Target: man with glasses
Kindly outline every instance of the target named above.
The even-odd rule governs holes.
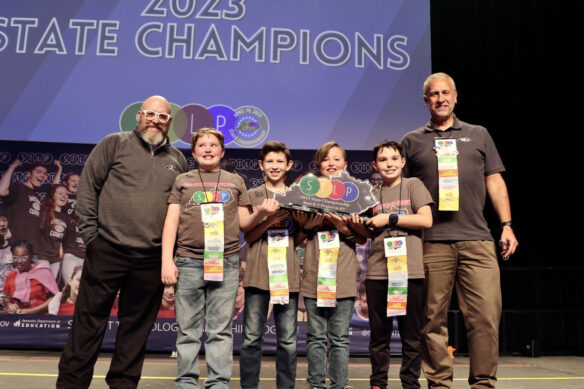
[[[430,112],[430,121],[420,128],[405,135],[403,142],[409,175],[421,179],[438,205],[433,208],[433,226],[425,231],[423,248],[425,301],[422,329],[422,366],[430,388],[451,388],[453,384],[453,363],[448,348],[448,333],[447,316],[452,290],[456,288],[459,305],[465,319],[470,357],[469,385],[473,388],[495,388],[499,345],[499,323],[502,308],[499,271],[495,245],[483,212],[485,200],[488,195],[501,222],[501,254],[504,258],[513,254],[518,244],[511,225],[511,214],[506,184],[501,174],[505,169],[492,139],[484,127],[466,123],[458,119],[453,112],[458,99],[454,79],[444,73],[434,73],[424,83],[424,101]]]
[[[72,325],[59,365],[58,388],[86,388],[90,385],[95,364],[114,300],[119,289],[118,327],[115,348],[106,381],[111,388],[136,388],[140,378],[145,352],[145,345],[158,311],[163,291],[161,280],[161,235],[167,207],[167,199],[176,176],[188,170],[186,160],[182,153],[171,145],[167,135],[172,120],[170,105],[162,96],[152,96],[144,101],[137,116],[139,122],[133,131],[107,135],[92,151],[83,170],[78,192],[76,210],[79,217],[80,233],[87,246],[86,257]]]

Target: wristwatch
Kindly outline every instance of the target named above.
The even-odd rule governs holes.
[[[391,213],[393,214],[390,214],[389,219],[390,227],[392,228],[396,228],[398,221],[399,215],[395,213]]]
[[[501,224],[501,228],[505,227],[506,226],[512,227],[512,220],[507,220],[509,221],[506,221],[502,223]]]

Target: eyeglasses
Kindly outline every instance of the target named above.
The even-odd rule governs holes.
[[[14,261],[26,261],[30,259],[30,255],[22,256],[14,256],[14,254],[12,258],[14,263]]]
[[[167,123],[171,118],[172,117],[170,114],[157,112],[149,110],[140,110],[142,111],[138,111],[144,115],[145,119],[152,121],[153,120],[157,117],[160,123]]]

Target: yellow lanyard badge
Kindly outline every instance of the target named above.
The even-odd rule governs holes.
[[[399,237],[389,237],[384,239],[385,256],[387,260],[388,280],[387,309],[387,316],[397,316],[406,315],[407,299],[408,272],[407,267],[407,257],[406,236]]]
[[[340,244],[338,230],[331,230],[329,231],[320,231],[316,233],[319,247],[319,258],[317,282],[317,307],[336,307],[337,264]]]
[[[268,256],[267,260],[268,264],[270,299],[270,303],[275,304],[289,304],[289,288],[287,270],[287,260],[286,255],[289,242],[288,229],[270,229],[267,231],[268,243]]]
[[[223,281],[224,242],[224,216],[222,203],[205,203],[201,205],[201,214],[204,230],[204,280],[209,281]]]
[[[457,157],[458,153],[456,143],[456,139],[450,138],[437,138],[435,141],[435,148],[438,164],[438,179],[439,201],[439,211],[459,211],[459,192],[458,169]]]

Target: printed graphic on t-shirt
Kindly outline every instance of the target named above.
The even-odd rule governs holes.
[[[229,183],[220,183],[218,189],[214,190],[216,183],[208,182],[204,183],[204,187],[200,182],[194,183],[186,183],[182,186],[186,188],[190,187],[194,189],[194,191],[185,205],[185,210],[200,207],[202,203],[218,202],[222,203],[226,206],[233,202],[234,197],[232,192],[233,184]],[[214,188],[211,190],[208,188]]]
[[[393,214],[394,213],[400,215],[405,215],[409,214],[408,208],[411,204],[411,202],[408,198],[407,200],[403,200],[387,202],[382,205],[376,205],[373,209],[373,214],[375,215],[382,212],[387,213]]]
[[[63,239],[65,232],[67,228],[67,223],[61,219],[55,218],[53,221],[52,227],[50,233],[49,231],[49,236],[56,239],[61,240]]]
[[[29,204],[30,202],[29,214],[39,217],[40,215],[40,201],[36,195],[29,195]]]

